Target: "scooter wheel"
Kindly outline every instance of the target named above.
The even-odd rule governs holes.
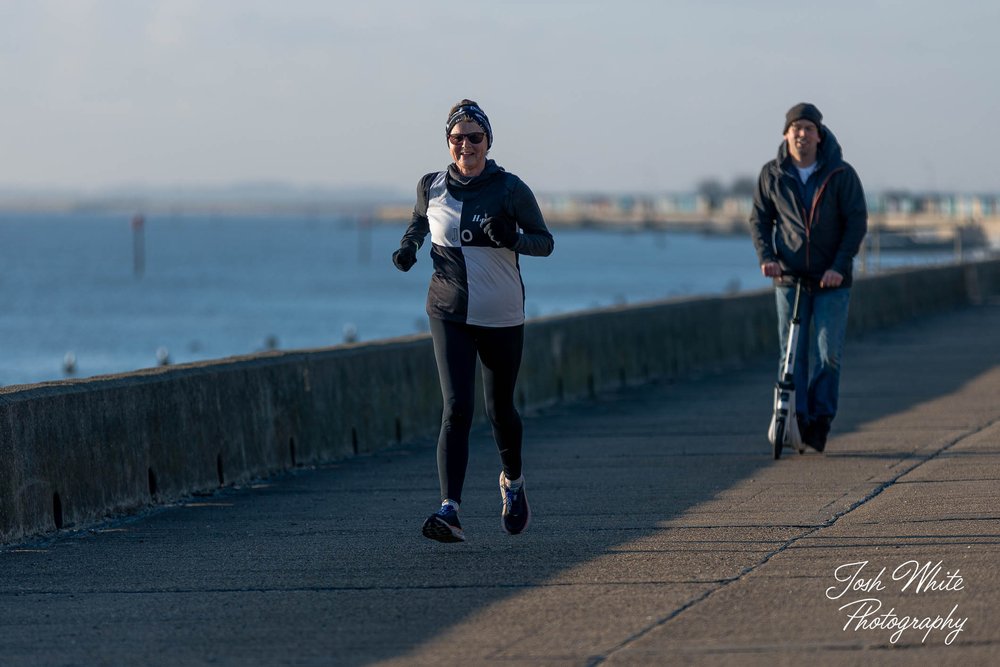
[[[783,418],[780,418],[775,421],[773,445],[773,456],[774,460],[780,459],[785,437],[785,422]]]

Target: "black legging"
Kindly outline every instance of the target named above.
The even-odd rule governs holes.
[[[438,443],[437,458],[442,500],[446,498],[460,503],[469,456],[469,435],[474,414],[475,366],[477,353],[481,362],[486,412],[491,424],[505,475],[510,481],[521,477],[522,424],[514,403],[514,391],[522,355],[524,325],[498,328],[484,327],[430,318],[430,325],[443,399],[442,423]]]

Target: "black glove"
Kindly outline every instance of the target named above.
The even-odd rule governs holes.
[[[417,246],[411,243],[408,243],[401,246],[398,250],[393,253],[392,258],[393,263],[399,271],[408,272],[417,261],[416,256]]]
[[[506,217],[495,217],[491,216],[486,218],[480,223],[480,227],[493,243],[500,247],[512,249],[518,239],[519,235],[513,221]]]

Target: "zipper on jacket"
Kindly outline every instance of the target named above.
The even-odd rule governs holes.
[[[817,189],[814,195],[808,215],[806,219],[806,258],[807,272],[810,268],[810,245],[811,229],[819,202],[829,182],[836,173],[845,169],[841,166],[834,169],[827,175],[822,183]]]

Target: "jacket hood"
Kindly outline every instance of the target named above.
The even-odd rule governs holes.
[[[821,139],[817,153],[817,160],[820,169],[825,170],[838,166],[843,160],[842,149],[837,139],[830,129],[823,125],[821,132]],[[779,146],[775,166],[780,171],[790,167],[791,163],[787,144],[787,140],[783,140]]]

